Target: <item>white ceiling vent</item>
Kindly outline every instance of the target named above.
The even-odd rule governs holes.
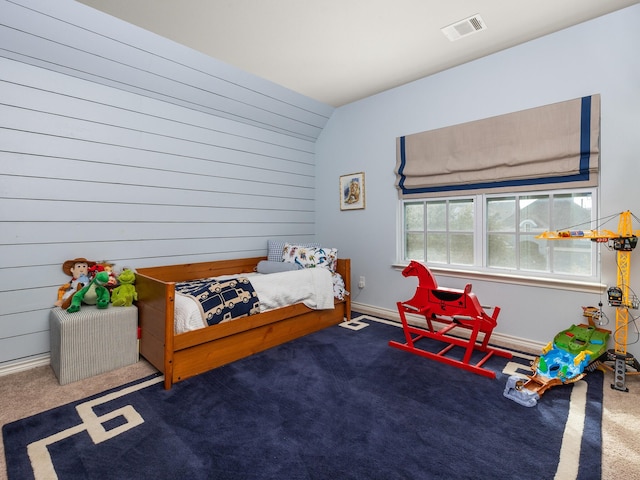
[[[470,17],[450,25],[441,29],[444,34],[450,41],[454,41],[466,36],[470,35],[487,28],[486,25],[478,13]]]

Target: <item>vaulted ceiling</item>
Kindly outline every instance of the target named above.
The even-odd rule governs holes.
[[[508,0],[221,0],[76,0],[87,5],[332,106],[339,106],[514,46],[635,4],[639,0]],[[451,31],[460,38],[451,42],[441,29],[453,25]]]

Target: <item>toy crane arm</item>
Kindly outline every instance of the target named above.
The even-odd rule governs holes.
[[[617,233],[607,229],[597,230],[567,230],[547,231],[543,232],[535,237],[539,239],[556,240],[587,239],[604,243],[610,240],[632,238],[640,237],[640,230],[633,231],[632,226],[632,215],[630,211],[626,211],[620,213]]]

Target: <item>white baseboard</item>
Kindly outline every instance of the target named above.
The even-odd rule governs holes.
[[[0,366],[0,377],[28,370],[42,366],[50,365],[50,353],[39,355],[1,365]]]
[[[539,355],[546,344],[497,332],[493,332],[491,336],[491,344],[495,346],[508,348],[536,355]],[[360,313],[389,320],[400,323],[400,317],[397,311],[354,302],[351,305],[351,309]],[[407,319],[408,323],[418,326],[426,325],[424,317],[416,315],[407,314]],[[464,336],[464,329],[461,336]]]

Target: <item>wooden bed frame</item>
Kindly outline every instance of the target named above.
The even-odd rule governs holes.
[[[164,387],[169,390],[173,384],[180,381],[335,324],[350,320],[351,310],[350,295],[341,301],[336,300],[334,310],[312,310],[301,303],[269,311],[244,318],[176,335],[174,333],[174,311],[175,283],[220,275],[253,272],[259,261],[266,260],[266,256],[250,258],[143,268],[136,269],[136,288],[138,295],[138,308],[140,332],[140,354],[164,375]],[[338,259],[337,271],[343,277],[347,292],[351,291],[350,259]]]

